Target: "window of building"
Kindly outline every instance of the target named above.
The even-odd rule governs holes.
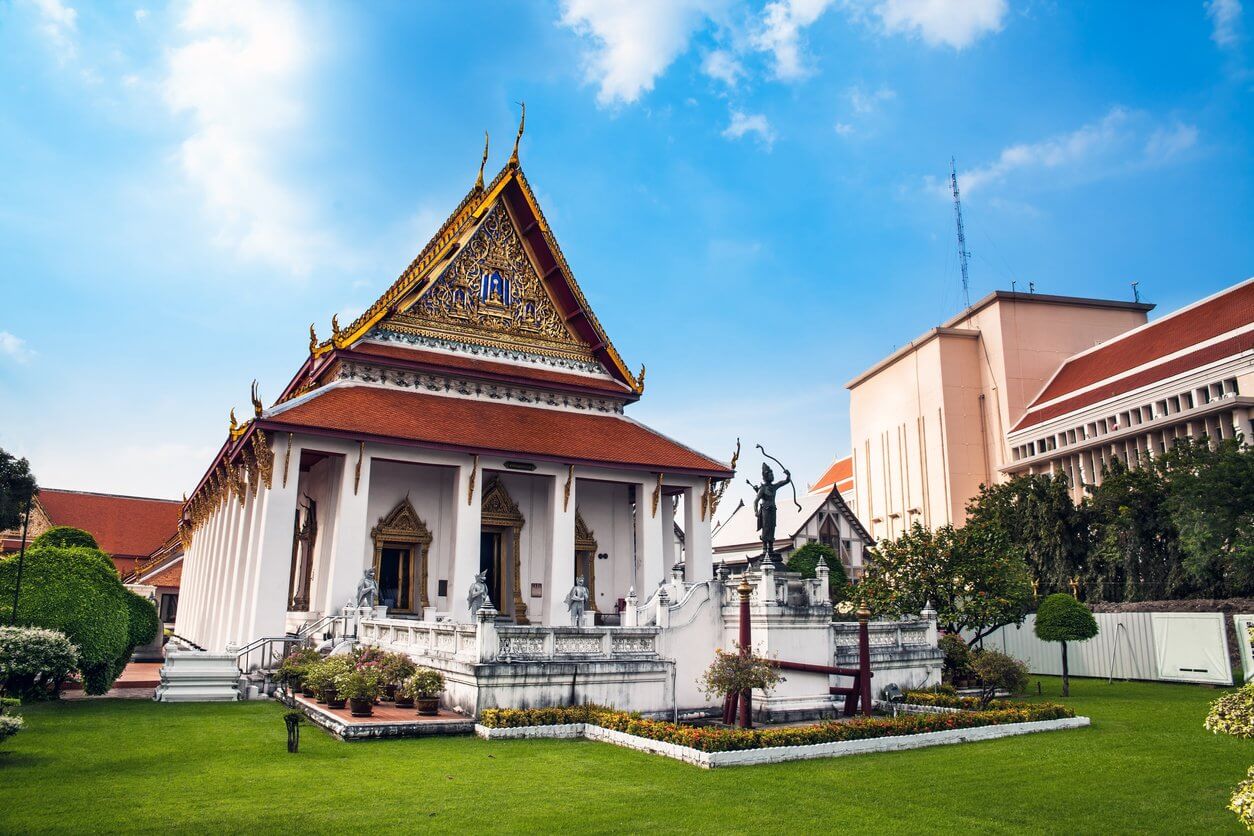
[[[171,623],[175,621],[177,611],[178,593],[163,593],[160,597],[159,612],[161,623]]]

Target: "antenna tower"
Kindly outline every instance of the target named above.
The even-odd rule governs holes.
[[[970,308],[969,289],[968,261],[970,254],[966,248],[965,235],[960,200],[959,188],[956,173],[956,162],[951,156],[951,190],[953,199],[956,223],[958,244],[958,254],[960,262],[964,301],[965,307]]]

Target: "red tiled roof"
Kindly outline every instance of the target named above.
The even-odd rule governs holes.
[[[41,488],[38,498],[52,525],[75,527],[90,532],[105,552],[117,557],[143,558],[164,544],[176,530],[182,503],[177,501]]]
[[[182,563],[181,561],[174,566],[163,571],[154,577],[143,582],[147,585],[162,587],[179,587],[181,582]]]
[[[843,491],[852,486],[853,470],[852,456],[846,456],[835,461],[812,487],[810,491],[817,492],[836,486],[840,483],[840,490]],[[843,485],[848,482],[848,486]]]
[[[263,426],[316,428],[357,437],[393,438],[431,446],[542,457],[557,460],[623,465],[663,471],[686,471],[721,477],[733,475],[725,465],[689,449],[637,423],[621,417],[524,406],[366,386],[350,386],[325,389],[307,401],[273,415],[259,423]]]
[[[1033,405],[1050,401],[1114,376],[1254,322],[1254,281],[1244,283],[1184,310],[1171,314],[1089,351],[1070,358],[1036,398]]]
[[[386,345],[374,343],[361,343],[354,346],[349,353],[362,354],[405,361],[438,370],[476,372],[498,378],[502,377],[520,381],[534,381],[540,384],[549,383],[598,391],[623,396],[636,397],[630,388],[618,381],[537,367],[489,361],[469,356],[416,349],[398,345]]]
[[[1137,389],[1155,382],[1254,348],[1254,330],[1239,335],[1110,382],[1045,407],[1029,410],[1015,427],[1014,431],[1035,425],[1067,413]]]

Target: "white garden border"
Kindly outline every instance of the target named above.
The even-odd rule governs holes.
[[[717,752],[705,752],[689,747],[637,736],[586,723],[506,728],[491,728],[476,723],[475,732],[479,737],[490,740],[511,739],[566,739],[585,738],[661,755],[704,768],[753,765],[820,758],[828,758],[875,752],[900,751],[934,746],[995,739],[1026,734],[1088,727],[1090,718],[1082,717],[993,725],[859,740]]]

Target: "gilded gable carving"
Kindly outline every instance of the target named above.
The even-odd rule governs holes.
[[[569,331],[526,253],[521,239],[504,207],[498,203],[488,213],[478,228],[431,287],[408,311],[393,319],[394,324],[474,342],[514,345],[569,354],[587,355],[590,349]]]

